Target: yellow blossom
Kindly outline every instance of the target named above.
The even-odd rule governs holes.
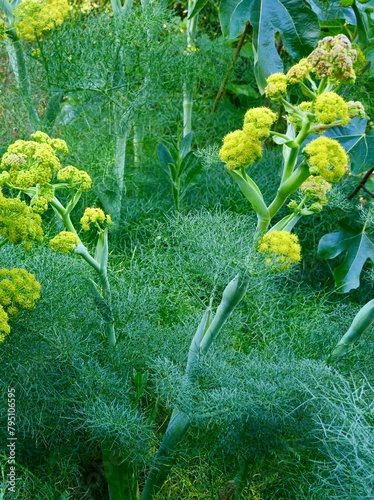
[[[311,175],[320,176],[327,181],[333,183],[338,183],[348,169],[348,157],[343,147],[336,140],[325,137],[320,137],[310,142],[303,150],[303,153],[307,158]]]
[[[41,285],[37,281],[34,275],[23,269],[12,268],[14,269],[0,269],[0,305],[2,306],[9,316],[15,316],[20,308],[30,310],[34,308],[38,299],[40,298]]]
[[[343,98],[334,92],[327,92],[320,95],[316,98],[314,110],[317,117],[320,123],[325,124],[331,124],[340,119],[342,125],[346,125],[350,119],[348,109],[348,105]]]
[[[71,252],[76,248],[79,243],[79,240],[76,234],[68,231],[62,231],[52,239],[49,243],[50,248],[54,251],[59,251],[63,253],[67,253]]]
[[[14,25],[20,37],[32,41],[58,26],[62,24],[70,11],[68,0],[23,0],[14,11],[14,15],[16,19]]]
[[[321,205],[327,204],[328,200],[326,195],[330,191],[332,187],[330,183],[326,181],[323,177],[319,176],[310,176],[301,186],[300,188],[303,193],[308,195],[312,198],[316,198]]]
[[[260,107],[249,109],[246,113],[244,117],[244,123],[243,130],[245,131],[249,124],[254,126],[257,131],[259,139],[262,140],[268,137],[270,132],[270,128],[277,119],[277,115],[273,111],[266,107]],[[249,129],[251,133],[252,129]]]
[[[0,19],[0,40],[5,40],[7,37],[7,32],[8,28],[4,21]]]
[[[36,213],[23,201],[17,198],[5,198],[0,191],[0,235],[8,239],[10,243],[18,244],[23,242],[26,249],[29,249],[34,241],[42,241],[43,237],[43,231],[41,225],[41,217]]]
[[[275,100],[285,97],[287,93],[287,76],[282,73],[275,73],[271,75],[266,80],[268,84],[265,89],[265,93],[268,98]]]
[[[54,197],[54,189],[52,185],[48,185],[42,187],[37,190],[37,194],[31,199],[30,206],[34,212],[41,214],[47,211],[50,202]]]
[[[274,230],[267,233],[260,240],[258,246],[258,250],[266,254],[267,256],[266,263],[274,269],[283,271],[288,269],[293,264],[298,264],[301,260],[301,247],[298,241],[298,237],[297,236],[286,231],[278,231]]]
[[[6,312],[2,306],[0,304],[0,342],[4,342],[6,335],[10,334],[10,327],[8,321],[8,316]]]
[[[51,182],[54,172],[58,171],[61,167],[60,161],[52,147],[46,143],[39,143],[35,141],[30,141],[18,140],[9,146],[6,153],[3,155],[0,166],[2,170],[8,171],[9,175],[9,182],[18,187],[27,188],[38,185],[43,186]]]
[[[110,225],[112,221],[110,215],[106,215],[102,209],[96,208],[92,208],[88,207],[85,211],[80,221],[83,230],[88,231],[91,225],[95,225],[98,230],[100,231],[106,226]]]
[[[308,77],[310,72],[311,72],[312,66],[307,58],[302,58],[298,63],[291,67],[286,76],[287,76],[288,83],[293,84],[299,83],[304,81]]]
[[[83,192],[91,188],[92,183],[92,179],[86,171],[80,170],[73,166],[69,165],[69,166],[65,167],[59,171],[57,175],[57,179],[62,182],[67,182],[73,187],[79,187],[79,190]]]
[[[310,101],[303,101],[299,104],[299,108],[303,111],[308,112],[310,112],[312,107],[312,102]]]
[[[35,133],[31,134],[31,136],[36,142],[49,144],[54,150],[61,153],[66,154],[68,153],[68,149],[67,145],[65,141],[59,138],[51,138],[45,133],[41,131],[36,131]]]
[[[260,160],[262,156],[262,150],[261,145],[256,128],[251,124],[247,124],[244,130],[237,130],[226,135],[223,140],[223,144],[219,152],[219,155],[222,161],[224,161],[229,169],[233,170],[248,166]]]

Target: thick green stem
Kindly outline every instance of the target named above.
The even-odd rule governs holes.
[[[9,33],[9,37],[6,42],[9,57],[21,94],[24,103],[27,111],[31,127],[33,131],[37,131],[40,127],[40,120],[32,96],[30,82],[23,49],[22,45],[15,30],[10,28]]]
[[[138,484],[137,480],[138,472],[134,465],[123,460],[121,454],[114,452],[109,443],[102,446],[102,454],[105,476],[107,480],[109,493],[109,500],[137,500],[139,496]]]
[[[183,138],[192,131],[192,117],[194,86],[194,82],[185,82],[183,86]],[[196,41],[198,21],[198,15],[196,15],[192,18],[189,18],[196,4],[197,0],[188,0],[188,7],[187,30],[187,44],[186,57],[191,57],[195,56],[196,46]]]
[[[192,383],[194,380],[200,356],[206,354],[215,339],[230,316],[233,311],[243,298],[247,290],[249,282],[249,275],[243,277],[238,274],[227,286],[224,291],[221,302],[217,309],[214,319],[211,322],[211,307],[207,309],[191,342],[186,370],[186,374]],[[190,418],[186,413],[175,409],[173,413],[159,449],[155,457],[140,500],[150,500],[154,499],[167,477],[174,461],[174,454],[177,447],[184,437],[191,423]]]
[[[143,153],[144,135],[144,129],[143,124],[139,123],[135,123],[133,128],[134,134],[133,141],[134,159],[134,163],[138,166],[141,162]]]
[[[247,290],[249,283],[249,275],[242,276],[239,274],[234,277],[226,287],[223,293],[221,302],[213,319],[201,341],[200,346],[200,351],[202,355],[206,354],[212,344],[233,311],[243,298]]]
[[[184,437],[190,425],[190,418],[184,412],[174,411],[172,415],[167,429],[165,433],[159,449],[155,457],[150,471],[147,478],[144,489],[141,496],[141,500],[153,500],[160,489],[165,481],[169,473],[174,461],[174,453],[177,447]]]
[[[175,208],[178,212],[180,209],[180,178],[178,177],[175,182],[172,182],[172,190],[175,207]]]
[[[310,175],[308,165],[304,160],[299,166],[285,182],[281,184],[278,190],[277,194],[275,198],[269,207],[269,212],[271,220],[283,205],[289,196],[295,192],[300,186]]]
[[[192,131],[192,121],[193,99],[193,87],[191,88],[186,82],[183,86],[183,138]]]
[[[55,196],[50,203],[68,231],[74,233],[78,238],[78,244],[74,251],[79,255],[95,270],[98,275],[103,292],[103,298],[97,290],[96,298],[104,320],[106,333],[110,347],[114,349],[116,345],[116,338],[112,313],[111,289],[107,273],[108,245],[108,234],[106,230],[99,234],[95,257],[92,257],[87,248],[81,241],[73,224],[70,218],[70,213],[60,202]]]

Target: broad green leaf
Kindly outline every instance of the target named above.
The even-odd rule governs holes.
[[[316,14],[320,22],[323,26],[335,23],[344,20],[344,24],[356,25],[356,18],[352,9],[353,8],[345,8],[341,7],[338,1],[334,2],[327,2],[323,0],[307,0],[311,8]]]
[[[374,47],[372,46],[370,46],[364,50],[364,54],[367,61],[368,62],[370,62],[370,66],[369,66],[368,70],[371,76],[374,76]]]
[[[266,79],[270,74],[283,71],[283,64],[276,50],[275,36],[280,33],[285,48],[292,57],[298,59],[309,54],[315,47],[319,39],[320,31],[317,17],[307,4],[298,0],[221,0],[220,9],[220,21],[224,35],[229,38],[235,38],[243,32],[246,21],[250,21],[253,28],[253,45],[255,60],[255,76],[259,88],[262,93],[266,85]]]
[[[173,182],[175,182],[177,177],[177,171],[175,161],[167,147],[163,143],[159,143],[157,149],[161,167],[166,174],[171,180]]]
[[[159,142],[157,149],[160,162],[162,168],[165,172],[165,173],[169,175],[169,166],[170,164],[174,164],[174,160],[169,150],[164,144],[160,143]]]
[[[374,165],[374,129],[370,129],[366,134],[366,130],[368,122],[368,118],[360,119],[359,117],[355,117],[345,127],[334,127],[325,132],[325,136],[338,140],[340,144],[344,147],[350,157],[351,165],[351,169],[354,174],[358,174],[366,171]],[[312,139],[319,136],[311,136]]]
[[[184,178],[184,183],[185,187],[184,190],[186,190],[189,186],[197,177],[197,176],[201,174],[202,170],[202,166],[200,162],[195,158],[195,160],[189,167]]]
[[[336,286],[340,292],[345,293],[360,286],[360,276],[364,265],[369,258],[374,264],[374,245],[365,232],[360,231],[359,233],[351,231],[343,230],[344,231],[328,234],[322,237],[319,243],[318,251],[318,255],[324,258],[329,259],[333,258],[345,252],[344,260],[333,272]]]

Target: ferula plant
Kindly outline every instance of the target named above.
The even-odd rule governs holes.
[[[354,83],[356,76],[353,68],[357,55],[346,35],[338,35],[334,37],[326,37],[319,42],[318,46],[310,55],[291,67],[287,74],[277,73],[268,76],[265,91],[267,98],[283,105],[287,124],[286,134],[271,130],[278,116],[268,107],[251,108],[245,114],[243,128],[225,135],[219,157],[225,162],[228,172],[235,180],[255,211],[258,219],[256,236],[259,251],[268,254],[268,262],[277,263],[284,268],[293,263],[297,263],[300,259],[297,237],[290,233],[300,217],[320,212],[328,201],[327,194],[334,183],[338,183],[349,170],[349,159],[347,153],[337,140],[324,136],[323,132],[333,127],[346,125],[352,117],[365,117],[365,110],[360,102],[346,102],[338,93],[342,85]],[[262,158],[262,142],[270,136],[276,144],[283,146],[283,162],[281,178],[276,195],[270,203],[266,203],[260,189],[247,172],[247,168]],[[290,101],[288,94],[293,86],[299,86],[306,100],[296,104]],[[271,226],[272,220],[287,201],[290,213]],[[302,194],[300,199],[290,199],[298,190]]]
[[[301,217],[318,213],[328,201],[327,195],[334,183],[338,183],[349,170],[349,157],[338,141],[325,137],[322,133],[332,127],[346,125],[352,117],[366,115],[360,102],[347,102],[337,93],[342,85],[355,83],[355,75],[353,67],[357,55],[346,35],[324,38],[310,55],[292,67],[287,74],[278,73],[268,76],[265,92],[268,99],[282,103],[286,114],[287,129],[285,134],[270,130],[278,116],[268,107],[251,108],[245,114],[243,128],[225,135],[219,154],[229,173],[235,180],[257,214],[257,225],[254,242],[259,252],[265,254],[265,261],[273,271],[284,271],[301,260],[301,249],[297,235],[290,233]],[[234,278],[226,287],[215,315],[210,306],[206,311],[191,343],[186,369],[186,376],[194,384],[199,365],[213,344],[227,320],[246,294],[251,274],[250,270],[246,269]],[[173,453],[184,437],[190,425],[190,416],[175,407],[169,424],[148,476],[141,498],[145,500],[154,498],[164,482],[173,464]],[[266,203],[260,188],[248,174],[246,169],[260,160],[262,156],[262,142],[271,136],[275,143],[283,146],[283,162],[281,178],[275,197],[270,203]],[[286,96],[294,84],[300,87],[306,100],[298,104],[292,103]],[[290,213],[272,225],[272,221],[287,201]],[[302,194],[298,198],[290,199],[298,190]]]
[[[16,317],[21,309],[30,310],[34,308],[40,296],[41,285],[37,281],[35,276],[24,269],[13,268],[9,269],[0,268],[0,343],[3,342],[11,330],[9,322]],[[43,231],[41,225],[41,219],[40,215],[36,213],[23,201],[17,198],[11,198],[4,196],[0,187],[0,249],[7,243],[22,244],[26,250],[30,249],[33,243],[42,241],[43,237]]]
[[[9,146],[0,163],[0,184],[13,193],[18,193],[16,198],[6,199],[5,203],[17,206],[18,211],[22,211],[23,223],[23,230],[17,230],[17,225],[5,226],[2,233],[8,240],[16,243],[24,240],[26,245],[30,245],[30,240],[42,240],[41,217],[50,206],[66,228],[49,241],[51,250],[65,253],[74,252],[82,257],[94,270],[98,274],[99,286],[91,279],[96,303],[105,323],[109,345],[114,349],[116,342],[111,304],[110,286],[107,273],[108,251],[108,229],[112,220],[101,208],[87,207],[80,220],[81,232],[95,231],[97,235],[96,253],[92,255],[82,241],[71,218],[71,214],[84,192],[91,187],[92,181],[88,173],[71,165],[61,167],[60,157],[69,152],[66,143],[63,139],[51,139],[45,132],[38,131],[31,135],[32,141],[18,140]],[[64,204],[60,198],[60,193],[69,200]],[[21,199],[22,195],[30,200],[29,205]]]

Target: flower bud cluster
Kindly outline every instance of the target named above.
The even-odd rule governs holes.
[[[62,182],[67,182],[70,187],[78,188],[80,192],[86,191],[91,188],[92,183],[92,179],[86,171],[80,170],[73,166],[69,165],[69,166],[62,168],[57,174],[57,179]]]
[[[309,80],[313,77],[319,80],[328,78],[329,82],[334,84],[341,83],[354,83],[356,77],[354,66],[358,57],[358,51],[352,47],[350,40],[345,35],[341,34],[334,37],[330,36],[324,38],[318,43],[318,47],[307,57],[302,59],[296,64],[290,68],[287,74],[277,73],[270,75],[267,79],[268,86],[264,89],[267,97],[273,100],[281,99],[285,97],[288,89],[288,85],[301,84]]]
[[[20,309],[25,309],[30,310],[34,308],[40,296],[41,285],[36,280],[35,276],[23,269],[18,269],[14,268],[9,270],[5,269],[0,269],[0,342],[4,341],[5,337],[10,331],[8,320],[17,316]]]
[[[339,81],[345,83],[353,83],[356,78],[355,72],[353,66],[357,58],[357,52],[352,47],[350,40],[344,34],[340,34],[334,37],[330,36],[324,38],[318,43],[318,47],[307,57],[312,66],[312,72],[318,80],[327,77],[333,80]]]
[[[25,248],[30,249],[34,241],[41,242],[43,239],[43,231],[41,225],[42,221],[40,215],[36,213],[23,201],[18,198],[10,198],[4,197],[0,190],[0,235],[8,239],[10,243],[18,244],[23,243]]]
[[[267,233],[260,240],[258,246],[259,251],[266,254],[266,263],[275,270],[284,271],[288,269],[293,264],[298,264],[301,260],[301,247],[298,241],[298,236],[287,231],[279,231],[275,230]]]
[[[317,201],[321,207],[328,203],[327,193],[331,191],[332,187],[330,183],[320,176],[310,176],[300,187],[302,193],[308,196],[308,197]]]
[[[43,186],[51,182],[54,172],[57,172],[61,167],[60,161],[52,145],[33,141],[18,140],[9,146],[1,161],[0,169],[8,172],[9,174],[7,181],[16,187],[23,188],[27,188],[38,185]]]
[[[83,231],[90,231],[91,225],[95,226],[100,231],[107,227],[112,223],[110,215],[106,215],[102,209],[89,207],[85,209],[85,211],[80,221]]]
[[[343,147],[335,140],[322,136],[312,141],[303,149],[303,153],[307,159],[311,175],[322,177],[325,181],[333,183],[338,183],[346,173],[348,169],[349,158]]]
[[[243,129],[232,132],[226,135],[223,140],[223,144],[219,152],[220,159],[224,161],[229,169],[234,170],[246,167],[260,160],[262,156],[262,146],[261,141],[267,138],[270,133],[270,128],[276,120],[276,114],[268,108],[263,107],[249,109],[244,118]]]
[[[62,231],[51,240],[50,239],[49,245],[53,252],[59,251],[63,253],[67,253],[71,252],[76,248],[79,243],[78,236],[72,232],[66,231]]]
[[[62,24],[68,15],[71,9],[68,0],[23,0],[14,11],[15,20],[14,25],[20,38],[32,41]]]

